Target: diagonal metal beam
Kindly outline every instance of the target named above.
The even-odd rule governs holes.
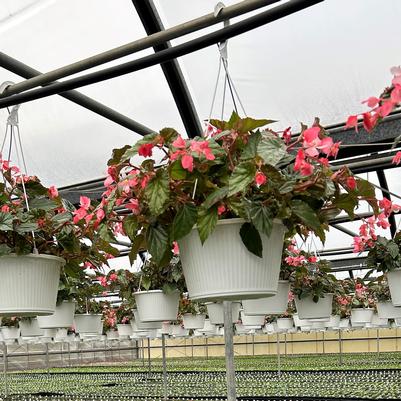
[[[173,59],[160,65],[168,84],[176,104],[187,133],[189,137],[202,136],[202,129],[199,118],[190,93],[181,69],[177,59]],[[148,36],[164,30],[163,24],[155,6],[152,0],[132,0],[132,1]],[[159,44],[153,47],[154,51],[157,52],[171,48],[171,45],[169,41]]]
[[[145,135],[154,131],[147,127],[139,123],[111,108],[75,90],[69,91],[58,94],[62,97],[118,124],[141,135]],[[0,66],[13,73],[27,79],[40,75],[41,72],[11,57],[4,53],[0,52]]]
[[[390,196],[387,180],[385,174],[383,170],[380,169],[376,171],[380,186],[383,188],[382,191],[383,198],[385,198],[391,201],[391,194]],[[391,214],[388,219],[388,220],[390,224],[390,228],[391,236],[394,237],[396,233],[397,230],[397,226],[394,214]]]

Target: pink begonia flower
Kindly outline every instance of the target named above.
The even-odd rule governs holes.
[[[362,114],[363,118],[363,125],[366,131],[371,132],[375,126],[379,117],[379,114],[375,113],[367,112]]]
[[[378,115],[379,113],[380,117],[385,117],[389,115],[394,108],[395,105],[394,104],[391,100],[387,101],[384,101],[378,110]]]
[[[99,276],[101,277],[97,277],[97,279],[100,283],[101,286],[106,287],[107,287],[108,283],[107,282],[107,278],[103,276]]]
[[[139,206],[139,202],[138,199],[135,199],[133,198],[129,200],[129,202],[124,205],[126,208],[130,209],[133,213],[134,214],[138,215],[140,210]]]
[[[73,220],[74,224],[78,223],[80,220],[84,219],[87,215],[88,214],[86,209],[82,207],[73,212],[74,217]]]
[[[106,188],[110,187],[115,181],[114,178],[110,175],[108,175],[104,182],[105,183],[103,183]]]
[[[98,209],[96,212],[96,220],[97,222],[101,222],[105,216],[105,213],[103,209]]]
[[[90,206],[91,202],[90,198],[89,198],[85,196],[80,196],[80,205],[82,209],[88,210]]]
[[[324,166],[328,167],[329,165],[329,161],[328,159],[324,157],[320,157],[318,160],[318,162]]]
[[[186,142],[179,134],[178,137],[172,142],[172,146],[178,149],[185,149],[186,147]]]
[[[394,204],[392,201],[386,198],[384,198],[378,202],[379,207],[383,210],[386,216],[388,217],[391,213],[400,211],[401,209],[401,205]]]
[[[305,160],[305,154],[303,150],[304,149],[299,149],[295,160],[294,169],[295,171],[299,171],[301,175],[306,176],[310,175],[312,174],[314,170],[314,166],[309,163]]]
[[[174,241],[173,243],[173,247],[172,251],[174,255],[179,255],[179,246],[177,242],[178,241]]]
[[[393,66],[390,70],[391,74],[395,76],[400,76],[401,74],[401,66]]]
[[[401,151],[398,151],[395,155],[392,160],[392,163],[397,165],[401,163]]]
[[[369,98],[363,101],[362,100],[362,104],[368,104],[366,105],[370,108],[376,107],[379,104],[380,100],[379,98],[375,97],[369,97]]]
[[[181,161],[182,167],[190,172],[192,172],[194,167],[193,157],[190,155],[185,154],[182,158]]]
[[[217,211],[218,213],[218,215],[222,215],[226,210],[226,208],[224,204],[220,204],[218,207]]]
[[[48,190],[48,194],[51,199],[53,199],[59,196],[57,188],[54,186],[50,186]]]
[[[295,298],[295,297],[292,291],[289,291],[288,296],[288,302],[292,302]]]
[[[124,231],[122,222],[115,222],[113,226],[113,232],[115,235],[122,234],[120,235],[125,235],[125,231]]]
[[[140,184],[142,189],[144,189],[147,185],[150,179],[150,176],[149,175],[145,175],[142,179]]]
[[[359,253],[364,251],[365,245],[364,247],[364,243],[361,237],[357,236],[356,235],[353,239],[353,250],[355,253]]]
[[[391,101],[395,104],[397,104],[401,102],[401,86],[398,85],[392,90],[391,95]]]
[[[2,211],[0,212],[6,213],[10,211],[10,209],[8,205],[3,205],[0,210]]]
[[[284,141],[287,145],[290,143],[292,137],[291,128],[290,126],[283,131],[282,137]]]
[[[256,172],[254,180],[257,185],[260,186],[266,183],[267,179],[267,178],[263,172],[259,171],[257,172]]]
[[[384,213],[380,213],[377,218],[377,220],[376,225],[381,228],[384,229],[386,229],[390,227],[390,224],[385,214]]]
[[[345,129],[350,128],[355,128],[355,129],[358,133],[358,116],[356,115],[352,115],[348,117],[345,127]]]
[[[117,281],[118,277],[116,273],[112,273],[111,275],[110,273],[109,280],[112,282]]]
[[[190,150],[193,152],[198,154],[198,156],[202,155],[203,154],[207,160],[214,160],[215,158],[210,148],[209,147],[209,143],[207,140],[203,141],[197,141],[193,140],[191,141]]]
[[[315,256],[310,256],[308,259],[309,262],[312,263],[316,263],[317,261],[317,257]]]
[[[349,189],[351,190],[355,190],[357,186],[357,183],[354,177],[352,176],[351,176],[346,179],[346,183]]]
[[[148,143],[150,144],[144,144],[140,145],[138,149],[138,153],[140,156],[147,157],[151,157],[152,155],[152,150],[154,146],[152,143]]]

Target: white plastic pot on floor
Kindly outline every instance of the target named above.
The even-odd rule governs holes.
[[[11,316],[32,316],[49,315],[53,314],[55,310],[58,288],[59,284],[60,270],[65,261],[64,259],[50,255],[35,255],[33,254],[21,256],[12,254],[0,257],[0,315]]]
[[[278,318],[277,321],[277,325],[280,330],[287,330],[292,328],[294,322],[292,317],[288,317],[290,318]]]
[[[387,278],[391,296],[392,302],[394,306],[401,306],[401,269],[396,269],[387,273]]]
[[[194,315],[190,313],[187,313],[182,316],[183,320],[183,324],[185,329],[201,329],[204,327],[204,323],[206,316],[207,315],[202,314],[198,314]]]
[[[249,328],[245,326],[241,323],[236,323],[235,326],[235,331],[237,335],[241,335],[248,334],[250,330]]]
[[[3,338],[4,341],[11,340],[17,340],[20,336],[20,331],[19,327],[0,327]]]
[[[163,323],[162,321],[156,322],[144,322],[140,319],[138,310],[134,309],[133,311],[135,319],[132,319],[131,322],[130,322],[134,332],[137,331],[146,331],[154,329],[158,329],[162,328]]]
[[[101,320],[102,316],[101,314],[76,314],[74,317],[74,321],[75,331],[80,334],[93,333],[99,334],[99,328],[102,324]]]
[[[313,300],[311,296],[302,299],[298,299],[298,297],[295,297],[295,302],[298,315],[299,319],[329,319],[331,315],[332,311],[333,294],[325,294],[325,298],[319,298],[319,300],[316,304]]]
[[[117,324],[117,328],[119,336],[122,337],[128,337],[132,335],[133,333],[132,327],[130,323],[126,324]]]
[[[244,326],[256,326],[260,328],[261,326],[265,324],[265,315],[251,315],[253,316],[247,315],[243,311],[240,312],[240,317],[242,322]]]
[[[388,319],[390,319],[401,318],[401,307],[395,307],[391,301],[386,301],[388,302],[378,302],[377,305],[377,310],[379,318]]]
[[[149,291],[139,291],[134,294],[138,312],[141,322],[174,321],[177,319],[180,293],[177,291],[167,294],[160,290],[151,290]]]
[[[395,318],[394,320],[396,321],[394,322],[396,327],[401,327],[401,318]]]
[[[312,329],[312,323],[308,326],[301,326],[300,329],[301,332],[310,332]]]
[[[26,319],[22,319],[19,323],[20,332],[22,337],[35,337],[42,336],[45,332],[39,327],[37,318],[28,318]]]
[[[282,223],[276,219],[273,223],[273,228],[270,237],[261,234],[263,249],[263,257],[259,258],[248,251],[242,241],[239,233],[244,220],[240,219],[228,219],[219,221],[215,229],[202,246],[196,227],[185,237],[179,240],[180,254],[184,274],[190,298],[200,300],[239,300],[257,298],[276,294],[277,290],[283,243],[286,229]]]
[[[69,328],[72,326],[74,318],[75,306],[76,305],[75,301],[64,301],[56,306],[54,314],[47,316],[39,316],[38,319],[39,327],[44,329],[49,328]]]
[[[224,324],[224,308],[223,303],[217,302],[210,303],[205,303],[210,321],[213,324]],[[241,307],[241,303],[233,301],[232,304],[232,322],[235,323],[239,320],[239,314]]]
[[[352,309],[351,312],[351,321],[352,325],[360,323],[362,324],[371,323],[374,313],[374,309],[364,308],[359,308],[357,309]]]
[[[256,299],[243,300],[242,304],[244,309],[244,312],[248,315],[281,315],[285,313],[287,309],[288,305],[288,296],[290,288],[289,282],[281,279],[278,283],[277,294],[272,296]]]
[[[325,327],[328,328],[338,329],[340,325],[340,321],[341,319],[339,315],[331,315],[329,320],[324,323]]]

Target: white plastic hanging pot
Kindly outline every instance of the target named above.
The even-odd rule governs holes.
[[[205,334],[215,334],[217,329],[216,325],[212,324],[210,320],[211,319],[205,319],[204,326],[203,328],[198,331],[201,332]]]
[[[196,227],[185,237],[178,241],[183,270],[190,298],[198,300],[239,300],[264,297],[277,294],[277,289],[284,237],[286,229],[280,221],[274,219],[272,232],[269,238],[261,233],[263,248],[263,257],[259,258],[247,250],[241,239],[239,232],[244,220],[236,218],[236,219],[219,220],[215,229],[202,246]]]
[[[294,324],[296,327],[300,327],[311,326],[311,324],[309,320],[305,319],[300,319],[297,313],[293,315]]]
[[[184,337],[188,335],[189,334],[189,330],[184,328],[180,325],[178,324],[174,324],[176,325],[171,325],[171,335],[177,337]]]
[[[241,320],[244,326],[256,326],[260,328],[261,326],[265,324],[265,315],[252,315],[254,316],[246,315],[243,310],[240,313]]]
[[[278,333],[280,330],[276,322],[272,322],[274,323],[267,323],[262,330],[264,333],[271,334]]]
[[[167,336],[170,332],[170,322],[162,322],[162,325],[160,329],[158,329],[160,334],[167,334]]]
[[[126,324],[117,324],[118,335],[121,337],[128,337],[132,335],[133,333],[132,327],[130,323]]]
[[[204,303],[207,307],[208,315],[211,323],[217,325],[224,324],[224,308],[223,303],[214,302],[212,303]],[[232,323],[236,323],[239,318],[239,314],[241,307],[241,302],[232,302]]]
[[[20,336],[20,331],[19,327],[1,327],[1,331],[3,338],[5,341],[10,340],[17,340]]]
[[[0,315],[7,316],[33,316],[50,315],[55,311],[61,266],[65,264],[65,260],[55,256],[42,254],[38,255],[31,254],[21,256],[12,254],[0,257]]]
[[[44,329],[44,330],[43,338],[52,339],[50,338],[55,338],[57,334],[57,329]]]
[[[393,305],[396,306],[401,306],[401,269],[396,269],[387,273],[387,278],[390,292]]]
[[[64,301],[56,306],[54,314],[47,316],[39,316],[38,319],[39,327],[43,329],[50,328],[69,328],[72,326],[74,318],[75,306],[76,305],[75,301]]]
[[[135,319],[136,320],[132,319],[131,321],[131,325],[133,329],[134,332],[139,331],[146,331],[154,329],[158,329],[162,328],[163,323],[162,321],[154,322],[144,322],[140,319],[138,310],[134,309],[133,311]]]
[[[288,330],[292,328],[294,322],[292,317],[288,318],[278,318],[277,321],[277,327],[281,330]]]
[[[287,309],[288,303],[288,294],[290,289],[290,285],[289,281],[284,280],[280,280],[278,283],[277,294],[272,296],[256,299],[243,300],[242,304],[245,312],[248,315],[281,315],[285,313]]]
[[[119,332],[115,330],[109,330],[106,332],[106,336],[107,340],[115,340],[119,339]]]
[[[388,318],[380,318],[377,313],[374,313],[372,319],[370,323],[372,326],[373,327],[383,327],[381,328],[389,327],[389,323]]]
[[[190,313],[187,313],[182,316],[183,320],[183,325],[185,329],[202,329],[204,326],[204,324],[206,316],[205,314],[198,314],[194,315]]]
[[[59,340],[63,339],[67,339],[68,335],[68,330],[65,328],[58,328],[56,334],[55,338]]]
[[[390,319],[401,318],[401,307],[395,307],[391,301],[386,301],[388,302],[378,302],[377,305],[377,310],[379,318],[388,319]]]
[[[339,328],[342,329],[347,329],[349,328],[350,320],[349,318],[342,318],[341,320],[340,318]]]
[[[175,321],[177,318],[180,294],[178,290],[167,294],[160,290],[151,290],[149,291],[141,291],[134,293],[137,308],[141,322],[152,322]]]
[[[320,330],[318,331],[323,330],[323,331],[325,330],[325,326],[326,322],[324,321],[315,321],[313,322],[312,323],[312,327],[311,325],[312,330]]]
[[[74,317],[74,321],[75,331],[80,334],[98,334],[100,325],[102,324],[101,320],[102,316],[101,314],[76,314]]]
[[[332,312],[332,308],[333,294],[325,294],[325,298],[319,298],[319,300],[316,304],[313,300],[311,296],[301,299],[296,296],[295,301],[299,319],[329,319]]]
[[[248,334],[248,333],[250,330],[249,328],[245,326],[241,323],[236,323],[235,326],[235,330],[237,335]]]
[[[374,309],[364,308],[359,308],[357,309],[352,309],[351,312],[351,322],[353,326],[358,323],[362,324],[371,323],[374,313]]]
[[[340,321],[341,319],[339,315],[331,315],[329,321],[325,322],[325,327],[328,328],[338,329],[340,325]]]
[[[39,327],[37,318],[29,318],[27,319],[23,319],[19,322],[20,332],[22,337],[35,337],[42,336],[45,332]]]

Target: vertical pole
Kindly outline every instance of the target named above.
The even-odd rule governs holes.
[[[205,349],[206,355],[206,359],[208,359],[208,338],[206,335],[205,340],[205,345],[206,345]]]
[[[3,345],[3,364],[4,384],[4,391],[5,397],[8,397],[9,393],[8,388],[8,375],[7,377],[8,369],[8,352],[7,345],[5,342]]]
[[[151,362],[150,345],[150,337],[148,337],[147,340],[148,357],[148,371],[150,374],[151,370]]]
[[[255,356],[255,345],[254,338],[254,334],[252,334],[252,355]]]
[[[343,363],[343,354],[342,337],[342,333],[341,329],[338,330],[339,338],[339,360],[341,366]]]
[[[68,364],[70,368],[71,366],[71,358],[70,347],[70,343],[71,342],[67,341],[67,345],[68,357]]]
[[[277,350],[277,356],[278,372],[278,376],[280,380],[281,374],[281,361],[280,346],[280,342],[279,335],[277,332],[276,336]]]
[[[322,341],[322,351],[324,355],[325,353],[325,331],[321,332],[323,333],[322,336],[323,336]]]
[[[49,349],[48,342],[46,342],[45,344],[45,348],[46,356],[45,354],[46,360],[46,366],[47,374],[50,374],[49,367]]]
[[[287,357],[287,333],[284,333],[285,347],[285,357]]]
[[[380,340],[379,329],[378,327],[376,331],[376,335],[377,351],[377,359],[381,358],[380,357]]]
[[[27,370],[29,370],[29,364],[30,360],[29,353],[29,343],[26,344],[27,354]]]
[[[193,360],[194,357],[194,341],[192,337],[191,338],[191,356]]]
[[[163,332],[162,337],[162,353],[163,373],[163,392],[164,398],[163,396],[164,401],[167,401],[168,397],[168,392],[167,375],[166,356],[165,338],[165,334]]]
[[[232,301],[223,301],[224,311],[224,328],[225,346],[226,368],[227,392],[227,401],[236,401],[237,396],[236,395],[235,369],[234,362],[234,355],[233,334],[232,311]]]
[[[142,337],[141,341],[141,345],[142,359],[142,366],[145,367],[145,361],[144,346],[144,340]]]

